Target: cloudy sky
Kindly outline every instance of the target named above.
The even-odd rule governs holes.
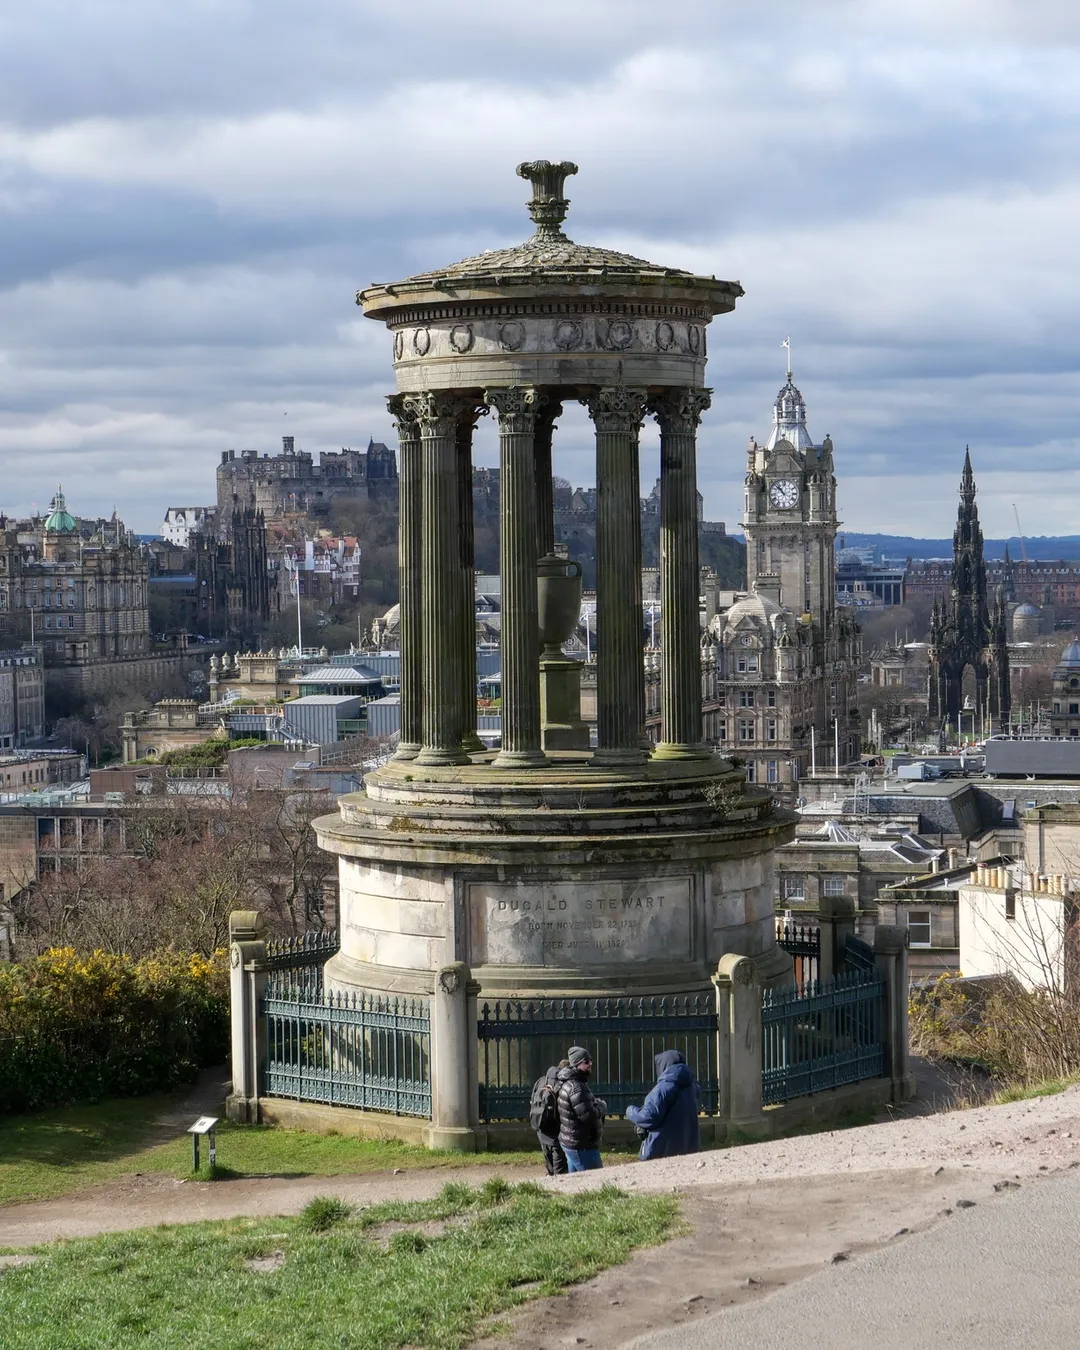
[[[683,0],[667,7],[654,0],[306,0],[36,0],[0,14],[0,507],[12,513],[46,502],[59,479],[80,515],[118,510],[136,530],[158,530],[166,505],[210,501],[222,449],[274,451],[286,431],[312,453],[391,436],[382,398],[390,383],[390,336],[355,310],[354,290],[522,239],[529,231],[517,161],[537,157],[574,159],[570,236],[743,282],[747,297],[710,334],[710,381],[717,393],[702,436],[701,477],[709,516],[738,522],[746,437],[767,433],[788,333],[814,436],[835,438],[842,513],[849,528],[941,536],[951,531],[964,444],[971,442],[986,533],[1010,534],[1015,500],[1027,534],[1080,532],[1080,154],[1080,6],[1061,0]],[[578,482],[592,481],[585,419],[566,416],[556,469]],[[643,476],[654,473],[655,445],[646,442]],[[494,462],[489,431],[478,454]]]

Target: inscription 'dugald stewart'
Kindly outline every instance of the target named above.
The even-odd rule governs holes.
[[[690,879],[683,877],[643,883],[630,881],[585,884],[557,883],[518,887],[498,883],[470,885],[473,960],[474,964],[551,966],[612,965],[647,958],[669,961],[690,959]]]

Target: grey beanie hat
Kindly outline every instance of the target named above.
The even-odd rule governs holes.
[[[568,1051],[567,1057],[571,1067],[576,1067],[584,1061],[592,1062],[592,1055],[584,1048],[580,1046],[572,1046]]]

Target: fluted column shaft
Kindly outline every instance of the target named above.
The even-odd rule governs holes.
[[[500,451],[500,514],[502,747],[494,762],[498,767],[535,767],[547,763],[541,747],[537,578],[538,542],[534,450],[537,413],[543,397],[538,390],[524,386],[486,390],[484,399],[498,414]]]
[[[421,750],[423,703],[421,580],[422,520],[422,484],[420,431],[415,416],[406,410],[404,395],[393,395],[386,400],[395,423],[398,439],[399,494],[399,635],[401,662],[400,685],[400,732],[396,758],[413,760]]]
[[[634,763],[644,759],[645,718],[638,441],[646,402],[645,391],[617,386],[599,388],[585,400],[596,429],[597,521],[597,762]]]
[[[537,416],[534,453],[538,531],[538,557],[545,557],[554,553],[553,485],[552,464],[552,445],[555,419],[562,413],[562,403],[551,400],[544,404]]]
[[[475,559],[472,446],[473,434],[478,416],[488,409],[471,404],[465,408],[458,423],[456,447],[456,467],[459,504],[460,536],[461,610],[457,624],[461,642],[462,709],[463,717],[462,743],[466,752],[480,752],[484,747],[476,732],[476,702],[477,680],[475,608]]]
[[[405,406],[418,420],[421,445],[423,514],[421,566],[423,703],[422,747],[415,761],[422,765],[450,765],[468,761],[462,746],[463,727],[460,620],[461,609],[460,528],[460,502],[457,479],[457,427],[467,402],[461,395],[440,392],[406,395]]]
[[[660,582],[662,617],[661,692],[662,739],[655,753],[658,758],[698,758],[708,754],[702,742],[701,659],[699,597],[700,584],[697,513],[696,434],[702,412],[711,404],[710,392],[699,389],[671,389],[649,404],[660,426]]]

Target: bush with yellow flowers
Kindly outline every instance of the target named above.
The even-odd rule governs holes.
[[[71,1102],[163,1090],[193,1079],[200,1068],[225,1061],[228,1041],[228,973],[223,952],[209,958],[166,952],[137,960],[99,951],[87,954],[60,947],[25,962],[0,967],[0,1112],[28,1111]]]

